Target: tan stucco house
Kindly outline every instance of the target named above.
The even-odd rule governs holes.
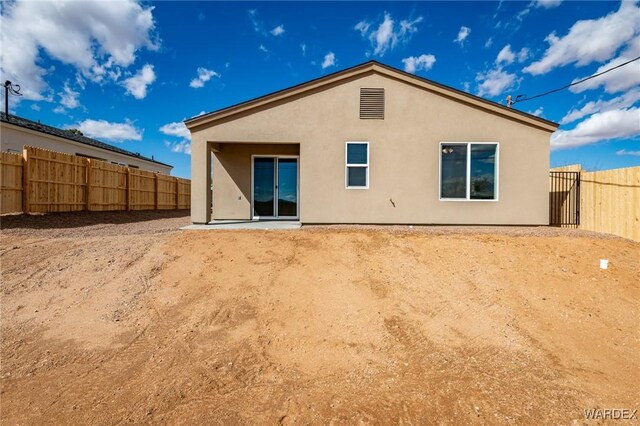
[[[558,124],[495,103],[376,62],[372,61],[252,100],[190,119],[185,122],[192,135],[192,222],[205,223],[211,220],[294,219],[306,223],[456,224],[548,225],[549,188],[548,183],[550,136]],[[211,187],[211,167],[213,171],[213,201]]]
[[[12,114],[8,116],[4,113],[0,113],[0,150],[5,152],[22,153],[25,145],[73,155],[96,159],[115,164],[166,174],[170,174],[173,167],[169,165],[148,157],[103,142],[71,131],[50,126]]]

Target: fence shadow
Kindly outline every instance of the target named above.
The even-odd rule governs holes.
[[[0,217],[0,230],[19,229],[65,229],[85,227],[100,225],[117,225],[159,220],[164,219],[187,218],[190,214],[190,210],[140,210],[138,211],[109,211],[97,212],[93,211],[65,212],[41,214],[26,214],[4,215]]]
[[[586,183],[597,185],[606,186],[610,186],[622,188],[640,188],[640,185],[630,184],[616,183],[608,182],[604,182],[596,180],[592,180],[584,178],[581,178],[581,182]]]

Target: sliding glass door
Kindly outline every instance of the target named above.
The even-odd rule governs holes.
[[[253,216],[262,217],[275,217],[275,168],[276,158],[266,158],[254,157],[253,172]]]
[[[279,158],[277,161],[277,183],[276,187],[277,193],[277,211],[278,217],[297,217],[298,193],[298,158]]]
[[[293,219],[298,217],[298,157],[265,157],[253,156],[253,184],[252,217],[256,219],[273,218],[289,218]]]

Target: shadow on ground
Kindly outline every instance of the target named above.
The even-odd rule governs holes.
[[[189,216],[189,210],[150,210],[148,211],[125,211],[91,212],[86,211],[78,212],[66,212],[42,214],[31,214],[5,215],[0,218],[0,229],[4,230],[15,229],[63,229],[92,226],[103,224],[117,225],[165,219],[183,218]]]

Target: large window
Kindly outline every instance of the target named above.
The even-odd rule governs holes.
[[[498,200],[498,189],[498,143],[440,143],[440,199],[445,200]]]
[[[369,157],[368,142],[346,142],[346,174],[345,178],[346,182],[346,188],[351,189],[364,189],[368,188],[369,165]]]

